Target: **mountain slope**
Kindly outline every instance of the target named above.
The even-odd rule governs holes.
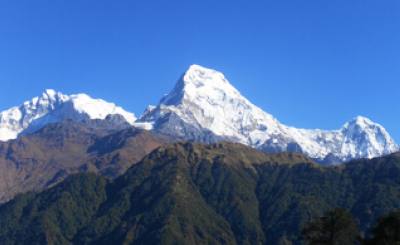
[[[0,240],[10,242],[4,244],[13,244],[17,236],[20,244],[39,242],[39,239],[59,244],[173,244],[210,244],[263,243],[265,239],[258,216],[257,198],[254,193],[256,186],[254,165],[266,162],[279,162],[286,163],[309,162],[309,160],[300,155],[281,154],[274,156],[269,156],[244,146],[226,143],[210,146],[187,144],[177,144],[159,148],[114,182],[104,186],[102,178],[96,179],[91,176],[80,175],[69,179],[66,183],[34,196],[24,195],[0,207],[0,219],[9,221],[0,226]],[[86,195],[81,197],[78,193],[88,193],[87,195],[95,197],[90,206],[85,206]],[[77,209],[76,213],[86,212],[86,216],[82,217],[67,215]],[[37,221],[35,235],[31,235],[30,225]],[[23,224],[18,225],[12,222],[13,218],[26,220]],[[17,206],[28,212],[19,213]],[[68,205],[66,209],[56,208],[64,205]],[[93,207],[98,207],[97,212],[93,212]],[[250,200],[253,207],[246,205]],[[83,206],[75,206],[80,202]],[[39,206],[44,208],[29,208]],[[53,197],[50,201],[47,197]]]
[[[96,172],[108,177],[114,178],[125,172],[131,165],[137,162],[151,151],[163,144],[165,140],[149,132],[131,127],[116,128],[111,118],[111,122],[104,120],[91,120],[84,122],[65,121],[47,125],[35,133],[19,137],[18,139],[0,143],[0,203],[8,200],[18,193],[36,190],[42,190],[59,182],[71,174],[81,172]]]
[[[332,131],[299,129],[287,126],[281,123],[271,115],[263,111],[240,94],[229,82],[222,73],[193,64],[182,77],[171,92],[162,98],[158,106],[149,108],[141,117],[139,121],[152,124],[155,131],[183,139],[210,143],[225,140],[237,142],[269,152],[280,152],[284,151],[301,152],[320,162],[342,162],[357,158],[371,158],[392,153],[398,150],[399,148],[384,128],[368,119],[363,117],[358,117],[344,125],[341,129]]]
[[[363,231],[367,231],[376,218],[392,210],[400,207],[400,155],[396,154],[381,158],[355,161],[339,167],[321,167],[300,155],[287,153],[267,155],[238,144],[226,143],[207,145],[183,143],[164,146],[154,151],[116,180],[108,183],[101,177],[86,175],[73,176],[61,184],[42,193],[21,195],[12,201],[0,207],[0,239],[6,244],[43,244],[43,240],[50,244],[277,244],[282,237],[300,245],[299,232],[304,223],[332,208],[341,207],[351,210],[358,220]]]
[[[27,101],[18,107],[14,107],[0,113],[0,141],[6,141],[12,139],[16,139],[19,135],[33,132],[50,123],[60,122],[67,119],[78,121],[94,119],[104,119],[110,115],[120,115],[128,124],[133,124],[136,119],[134,115],[113,104],[100,99],[94,99],[85,94],[67,95],[48,89],[41,96],[33,98],[31,101]]]

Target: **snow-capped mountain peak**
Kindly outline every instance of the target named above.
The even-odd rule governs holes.
[[[344,125],[341,130],[341,131],[349,137],[353,135],[359,136],[362,133],[366,133],[367,136],[372,133],[375,134],[379,134],[389,139],[390,137],[389,133],[386,130],[383,126],[370,120],[369,118],[361,116],[357,116],[348,122],[344,124]]]
[[[77,120],[92,119],[104,119],[109,115],[120,114],[128,123],[132,124],[137,120],[133,113],[128,112],[112,103],[99,99],[94,99],[85,94],[65,95],[52,89],[46,89],[41,96],[35,97],[29,101],[24,102],[21,106],[11,108],[0,113],[0,141],[5,141],[16,138],[21,134],[34,131],[49,123],[61,121],[67,119]]]
[[[53,89],[47,89],[43,92],[42,97],[46,97],[50,99],[54,99],[57,96],[62,96],[62,94],[58,92],[57,92]]]
[[[343,141],[342,145],[341,150],[344,154],[347,154],[349,159],[354,158],[359,158],[363,157],[367,158],[371,158],[392,153],[399,150],[399,146],[397,145],[383,126],[379,124],[374,122],[366,117],[358,116],[344,125],[341,130],[341,132],[343,135]]]
[[[399,149],[390,136],[382,126],[373,122],[367,118],[359,116],[345,124],[341,129],[332,131],[299,129],[287,126],[281,123],[271,115],[253,104],[247,99],[233,86],[229,82],[222,73],[214,70],[197,65],[192,65],[178,81],[173,90],[162,98],[158,106],[146,111],[139,121],[144,123],[151,124],[153,129],[162,133],[188,140],[202,141],[207,143],[220,140],[227,140],[242,143],[268,152],[291,151],[301,152],[319,161],[347,161],[351,159],[365,157],[369,158],[391,153]]]
[[[237,96],[241,94],[226,80],[226,79],[223,73],[207,68],[203,67],[199,65],[191,65],[184,75],[182,81],[186,85],[185,89],[187,93],[194,92],[198,92],[195,90],[204,87],[210,89],[217,90],[221,90],[226,93],[230,93]]]
[[[321,162],[336,163],[347,161],[356,158],[371,158],[397,152],[399,148],[384,127],[364,117],[359,116],[348,122],[341,128],[337,130],[301,129],[288,126],[280,122],[271,115],[253,104],[238,91],[221,72],[198,65],[192,65],[180,78],[173,89],[161,99],[157,106],[149,106],[138,121],[133,114],[114,104],[100,99],[95,99],[85,94],[66,95],[51,89],[47,89],[39,96],[25,102],[20,107],[14,107],[0,113],[0,141],[4,141],[17,138],[19,135],[32,132],[49,123],[70,119],[78,121],[84,121],[88,119],[107,119],[109,115],[120,115],[111,119],[112,124],[127,124],[167,135],[175,139],[195,141],[209,143],[223,140],[237,142],[268,152],[278,152],[287,151],[304,153],[308,156]]]
[[[240,93],[236,88],[232,86],[222,73],[220,72],[197,65],[192,65],[178,81],[176,85],[172,91],[162,98],[158,106],[142,116],[141,121],[157,123],[156,121],[172,113],[185,123],[200,130],[207,129],[215,135],[228,138],[238,142],[250,145],[256,142],[263,142],[269,136],[266,134],[258,134],[258,129],[274,131],[279,126],[277,122],[273,117],[254,105],[243,96]]]
[[[227,96],[234,97],[241,97],[240,93],[227,81],[224,75],[220,72],[207,68],[203,67],[199,65],[191,65],[181,78],[177,83],[174,89],[163,98],[160,103],[167,105],[175,105],[180,103],[184,100],[189,101],[193,101],[206,99],[219,100],[224,100]]]
[[[362,116],[358,116],[347,122],[344,126],[344,128],[356,127],[357,126],[363,128],[374,126],[375,127],[382,127],[382,126],[374,122],[370,119],[366,117]]]

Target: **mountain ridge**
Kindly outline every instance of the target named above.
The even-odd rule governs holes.
[[[282,124],[270,114],[253,104],[231,85],[224,75],[217,71],[197,65],[192,65],[179,80],[171,92],[162,98],[157,106],[147,111],[138,120],[153,124],[153,129],[162,133],[176,135],[188,140],[210,143],[223,139],[244,144],[269,152],[291,151],[303,153],[320,162],[344,162],[356,158],[371,158],[392,153],[399,150],[398,146],[382,126],[364,117],[359,116],[348,122],[339,130],[320,130],[300,129]],[[209,135],[205,140],[204,135]]]
[[[41,96],[35,97],[29,101],[25,101],[22,105],[11,108],[0,113],[0,141],[5,141],[17,138],[20,134],[30,133],[35,131],[50,123],[59,122],[68,119],[72,119],[76,121],[95,119],[104,119],[110,115],[121,115],[128,123],[132,124],[137,120],[134,114],[126,111],[120,107],[100,99],[94,99],[85,94],[81,94],[65,95],[52,89],[46,89]]]
[[[127,169],[153,150],[168,141],[145,130],[132,127],[133,126],[116,128],[111,118],[111,122],[104,120],[93,120],[82,122],[76,122],[71,120],[48,124],[34,133],[21,136],[16,139],[5,142],[0,142],[0,204],[12,198],[17,194],[29,191],[40,191],[48,188],[60,182],[71,174],[86,172],[94,172],[110,178],[115,178],[124,173]]]
[[[9,109],[0,113],[0,141],[16,138],[20,135],[31,133],[49,123],[70,119],[77,121],[93,119],[105,119],[110,115],[121,115],[120,119],[114,119],[116,127],[127,123],[132,126],[152,131],[158,134],[181,140],[196,141],[206,143],[213,143],[221,141],[230,141],[244,144],[266,152],[281,152],[285,151],[303,153],[321,163],[326,164],[333,164],[346,162],[352,159],[377,157],[395,152],[400,149],[382,125],[373,122],[367,118],[359,116],[346,123],[339,130],[300,129],[283,124],[270,114],[253,104],[234,87],[222,73],[199,65],[192,65],[180,78],[173,89],[161,99],[157,106],[149,106],[141,116],[137,119],[135,115],[114,104],[82,94],[68,96],[50,89],[45,91],[42,96],[36,97],[20,106]]]

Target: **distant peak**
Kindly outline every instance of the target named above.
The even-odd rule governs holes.
[[[187,73],[221,73],[217,71],[211,68],[210,68],[196,64],[191,64],[193,65],[190,65],[186,72]]]
[[[192,64],[189,68],[185,73],[185,74],[183,78],[184,82],[188,83],[189,82],[198,82],[202,81],[203,83],[212,81],[217,79],[224,82],[225,83],[227,83],[225,76],[221,72],[208,68],[196,64]]]
[[[208,93],[208,92],[217,90],[224,91],[227,93],[239,94],[237,90],[233,87],[225,77],[223,73],[213,69],[208,68],[195,64],[191,65],[184,75],[180,82],[180,86],[178,85],[179,88],[184,90],[186,93],[190,93],[195,94],[200,92],[204,92]]]
[[[214,70],[197,64],[193,64],[191,65],[190,65],[187,71],[187,72],[198,71],[203,71],[205,72],[210,71],[214,71]]]
[[[383,126],[375,122],[374,122],[368,118],[363,116],[358,116],[354,118],[346,123],[342,128],[342,129],[346,131],[348,130],[352,131],[358,128],[360,128],[357,130],[365,130],[369,128],[379,128],[384,130]]]
[[[349,122],[350,125],[361,125],[359,126],[366,125],[373,125],[377,124],[373,122],[373,121],[366,117],[362,116],[358,116],[354,118],[350,121]]]
[[[369,118],[362,116],[360,116],[360,115],[356,117],[352,120],[357,121],[368,121],[372,122]]]
[[[43,92],[46,94],[51,95],[55,95],[57,92],[53,89],[47,89]]]
[[[193,70],[206,69],[210,69],[203,66],[197,64],[193,64],[191,65],[190,65],[188,70]]]
[[[58,93],[58,92],[53,89],[45,89],[43,93],[42,92],[42,97],[54,98]]]
[[[230,96],[232,98],[236,98],[241,96],[239,92],[233,87],[221,72],[195,64],[190,66],[181,78],[177,82],[173,90],[161,99],[160,104],[169,105],[176,105],[181,103],[185,100],[193,102],[201,100],[208,100],[208,103],[213,100],[220,100]]]
[[[64,101],[69,99],[69,96],[63,94],[53,89],[45,89],[42,94],[42,95],[33,99],[34,101],[37,99],[39,99],[41,101],[46,101],[50,100],[51,101],[55,101],[59,100]]]
[[[0,141],[5,141],[17,138],[20,134],[33,132],[38,129],[49,123],[59,122],[68,119],[79,121],[90,119],[98,119],[103,120],[110,115],[121,115],[131,126],[136,120],[135,115],[112,103],[101,99],[94,99],[86,94],[79,94],[65,95],[53,89],[45,89],[42,94],[22,103],[22,105],[13,107],[0,113]]]

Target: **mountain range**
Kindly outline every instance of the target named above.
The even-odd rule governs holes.
[[[302,153],[322,164],[333,164],[346,162],[352,159],[367,158],[372,158],[389,154],[398,151],[399,147],[394,141],[384,127],[364,117],[359,116],[344,124],[342,128],[330,131],[315,129],[300,129],[282,124],[274,117],[253,104],[231,85],[222,73],[197,65],[192,65],[178,81],[172,91],[163,97],[157,106],[149,106],[139,118],[120,107],[100,99],[94,99],[85,94],[67,95],[48,89],[42,95],[24,103],[20,106],[9,109],[0,113],[0,140],[5,141],[15,139],[22,135],[30,134],[42,128],[50,123],[61,122],[68,119],[78,122],[89,120],[103,120],[112,115],[113,121],[110,127],[120,127],[126,123],[134,127],[140,128],[175,139],[205,143],[214,143],[222,141],[241,143],[266,152],[293,152]]]
[[[0,113],[0,244],[210,244],[303,244],[300,232],[306,223],[331,209],[339,207],[350,210],[362,231],[367,237],[378,217],[400,207],[400,154],[398,146],[382,126],[360,116],[344,124],[342,128],[333,131],[300,129],[284,125],[241,95],[220,72],[199,66],[194,64],[184,73],[170,93],[166,94],[156,106],[149,106],[139,118],[117,105],[83,94],[67,95],[48,89],[40,96]]]

